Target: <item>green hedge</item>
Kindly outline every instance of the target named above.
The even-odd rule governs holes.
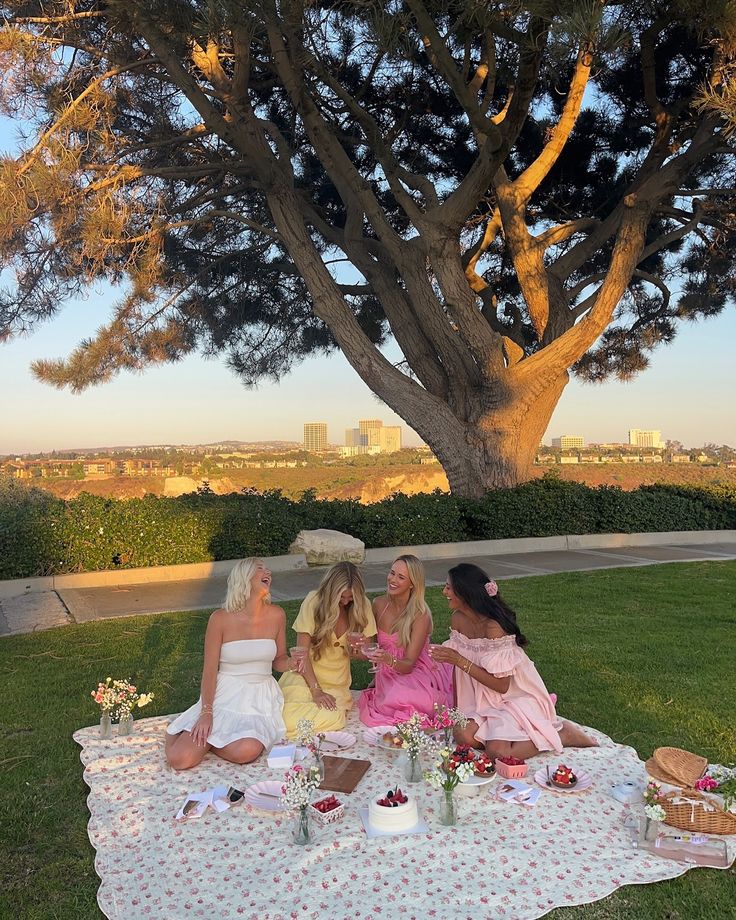
[[[353,500],[317,500],[311,491],[296,502],[276,491],[260,493],[250,490],[220,497],[204,490],[177,498],[106,499],[86,494],[67,502],[10,480],[0,480],[0,578],[18,578],[56,573],[175,564],[285,553],[299,529],[325,527],[352,533],[370,547],[421,544],[467,540],[594,533],[736,529],[736,490],[727,486],[697,487],[651,485],[629,492],[610,486],[593,487],[548,477],[512,489],[491,492],[476,502],[438,492],[408,496],[396,494],[368,506]]]

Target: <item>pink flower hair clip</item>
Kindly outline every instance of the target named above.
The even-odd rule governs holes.
[[[498,591],[498,587],[495,581],[491,580],[485,584],[485,590],[487,594],[491,597],[497,596]]]

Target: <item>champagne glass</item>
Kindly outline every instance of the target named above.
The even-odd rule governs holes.
[[[372,673],[376,673],[378,670],[378,662],[373,660],[373,656],[377,654],[381,649],[380,645],[376,642],[363,643],[362,650],[366,657],[372,662],[372,666],[368,670]]]
[[[359,652],[364,643],[365,637],[362,632],[348,632],[347,637],[348,648],[351,654],[355,654]]]
[[[304,664],[307,654],[307,648],[302,646],[296,646],[289,649],[290,656],[296,665],[296,672],[303,675],[304,669]]]

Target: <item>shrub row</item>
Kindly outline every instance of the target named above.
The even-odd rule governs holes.
[[[396,494],[368,506],[353,500],[319,500],[309,491],[296,502],[275,491],[260,493],[249,491],[222,496],[203,491],[175,498],[147,497],[129,500],[106,499],[86,494],[67,502],[10,480],[0,481],[0,578],[18,578],[55,573],[176,564],[285,553],[299,529],[325,527],[351,533],[370,547],[411,545],[466,540],[595,533],[725,529],[736,528],[736,490],[727,487],[643,486],[629,493],[612,486],[593,487],[548,477],[512,489],[490,492],[475,502],[439,492],[409,496]]]

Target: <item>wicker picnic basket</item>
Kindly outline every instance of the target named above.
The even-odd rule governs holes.
[[[736,815],[725,811],[712,799],[695,790],[684,790],[680,792],[669,792],[659,802],[666,814],[664,822],[670,826],[689,831],[711,834],[731,835],[736,834]]]
[[[655,779],[680,788],[666,793],[659,802],[666,814],[665,823],[673,827],[694,832],[729,835],[736,834],[736,814],[724,811],[712,797],[704,795],[693,788],[698,779],[702,777],[707,767],[707,758],[676,748],[665,747],[656,749],[646,764],[647,773]]]

